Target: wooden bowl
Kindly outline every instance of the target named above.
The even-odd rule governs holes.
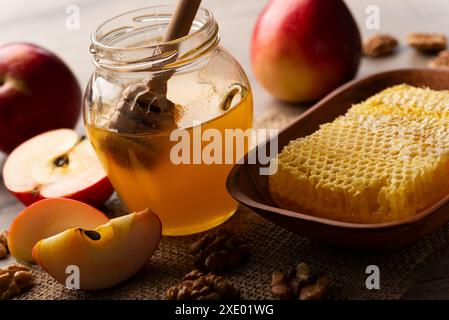
[[[244,164],[238,164],[234,166],[227,179],[227,190],[238,201],[270,221],[295,233],[334,245],[358,249],[388,249],[397,248],[414,242],[429,234],[449,221],[449,195],[430,207],[405,220],[394,222],[371,224],[365,224],[344,222],[312,216],[302,212],[292,211],[280,208],[273,200],[268,190],[268,177],[259,174],[259,168],[263,167],[260,163],[248,164],[248,156],[257,151],[257,147],[246,156]],[[295,122],[278,134],[278,151],[294,139],[308,135],[319,129],[319,125],[325,123],[333,121],[336,117],[342,115],[354,104],[362,101],[388,87],[404,83],[419,87],[427,87],[438,90],[449,90],[449,70],[421,69],[403,69],[379,73],[359,80],[355,80],[337,89],[300,116]]]

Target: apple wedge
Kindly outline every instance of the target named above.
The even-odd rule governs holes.
[[[21,144],[9,155],[3,169],[3,175],[6,188],[20,200],[23,204],[28,205],[41,199],[65,197],[81,201],[96,206],[103,204],[112,194],[113,188],[108,179],[106,174],[101,165],[94,150],[89,141],[81,137],[74,131],[70,129],[58,129],[41,134]]]
[[[161,223],[157,215],[147,209],[147,210],[112,219],[107,223],[93,230],[88,230],[80,228],[73,228],[51,237],[40,241],[33,247],[33,257],[37,263],[59,282],[65,284],[68,276],[66,272],[68,266],[77,266],[79,270],[80,289],[87,290],[95,290],[109,288],[129,278],[142,268],[147,261],[152,256],[160,241],[162,229]]]
[[[55,235],[68,229],[76,227],[90,229],[94,229],[110,220],[100,211],[88,205],[78,201],[61,198],[59,199],[47,199],[39,201],[24,209],[13,221],[8,233],[8,245],[11,255],[17,259],[29,262],[34,262],[32,255],[32,250],[34,246],[38,241],[49,237]]]

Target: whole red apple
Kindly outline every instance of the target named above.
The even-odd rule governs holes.
[[[361,55],[361,37],[356,23],[348,8],[342,0],[271,0],[260,16],[253,33],[251,53],[252,65],[256,77],[271,94],[279,99],[289,102],[308,102],[318,100],[340,85],[353,78],[357,71]]]
[[[74,75],[61,59],[48,51],[35,45],[23,43],[7,44],[0,47],[0,151],[8,153],[21,143],[38,134],[52,129],[63,128],[73,128],[76,124],[80,115],[82,94],[80,87]]]

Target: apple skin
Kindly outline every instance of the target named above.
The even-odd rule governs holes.
[[[48,51],[35,45],[26,43],[14,43],[0,46],[0,138],[0,151],[7,153],[11,152],[14,148],[24,141],[40,133],[59,128],[74,128],[80,117],[82,96],[81,89],[74,75],[61,59]]]
[[[342,0],[271,0],[258,19],[252,36],[251,53],[252,67],[256,77],[265,88],[275,97],[286,102],[299,103],[310,102],[318,100],[342,84],[352,79],[357,72],[361,56],[361,39],[358,27],[348,8]]]
[[[20,213],[16,217],[11,224],[8,233],[8,247],[12,256],[19,261],[34,262],[32,255],[32,250],[34,246],[38,241],[49,237],[74,227],[87,228],[95,228],[109,221],[108,217],[98,210],[86,204],[81,202],[63,198],[47,199],[37,202],[26,208]]]
[[[122,282],[138,272],[153,255],[159,244],[162,234],[162,226],[160,220],[156,214],[147,209],[143,211],[134,213],[113,219],[93,231],[100,237],[94,239],[87,235],[85,230],[78,228],[69,229],[56,235],[40,241],[33,247],[32,254],[36,262],[48,273],[58,281],[64,284],[68,276],[66,272],[67,267],[71,265],[78,266],[80,274],[80,290],[98,290],[112,287]]]
[[[65,195],[64,198],[68,199],[75,200],[88,204],[98,208],[102,206],[111,196],[114,190],[108,178],[106,177],[96,183],[87,188],[73,194],[69,195]],[[43,197],[40,193],[24,192],[15,192],[10,190],[11,193],[22,203],[26,206],[28,206],[39,201],[46,199],[54,199]]]

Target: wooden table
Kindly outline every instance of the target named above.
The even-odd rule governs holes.
[[[43,0],[36,1],[21,0],[2,0],[0,6],[0,44],[21,41],[32,42],[43,46],[55,52],[69,64],[76,74],[82,86],[85,86],[93,69],[89,52],[90,35],[99,23],[118,14],[137,8],[159,3],[174,2],[169,0]],[[363,59],[358,77],[393,68],[425,66],[429,58],[418,54],[406,47],[404,39],[407,32],[418,31],[432,31],[443,32],[449,30],[449,3],[445,0],[346,0],[357,20],[364,37],[376,31],[367,30],[364,23],[367,18],[366,7],[375,4],[380,10],[380,32],[392,33],[402,41],[398,55],[380,59]],[[253,88],[255,100],[255,118],[269,110],[299,114],[308,106],[286,105],[274,100],[256,81],[250,67],[249,47],[252,30],[258,15],[268,0],[203,0],[203,4],[213,11],[220,26],[222,43],[241,63],[249,76]],[[449,249],[442,253],[420,266],[416,285],[405,297],[410,298],[449,298]],[[6,191],[0,182],[0,229],[6,229],[14,216],[21,210],[22,206],[11,196]],[[70,5],[76,5],[80,11],[80,28],[70,30],[65,27],[66,9]],[[84,130],[80,122],[77,130]],[[5,156],[0,155],[0,164]],[[0,265],[5,264],[4,259]]]

